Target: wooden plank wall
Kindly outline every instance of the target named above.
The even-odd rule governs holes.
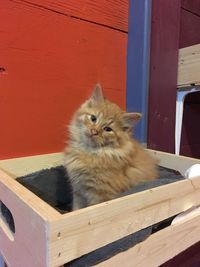
[[[151,53],[150,79],[149,100],[148,140],[148,147],[154,149],[170,152],[174,153],[175,135],[175,116],[176,102],[178,55],[178,49],[200,43],[200,0],[182,0],[171,1],[153,0],[152,18]],[[183,121],[183,128],[181,144],[181,154],[188,156],[200,158],[200,154],[199,150],[200,146],[199,138],[200,132],[200,126],[197,122],[200,113],[199,102],[197,104],[198,96],[196,99],[186,98],[185,105],[185,109]]]
[[[182,0],[181,5],[181,14],[180,29],[180,33],[179,48],[181,48],[193,45],[198,44],[200,43],[200,1],[198,0]]]
[[[0,12],[1,21],[0,28],[0,118],[1,125],[0,140],[0,159],[7,158],[55,152],[63,149],[67,135],[65,126],[69,121],[73,113],[84,99],[88,97],[96,82],[101,82],[105,90],[106,95],[125,109],[126,62],[128,11],[128,0],[119,0],[101,1],[95,0],[77,1],[29,0],[31,1],[20,0],[16,1],[2,0]]]
[[[193,157],[200,158],[200,144],[199,140],[200,132],[200,126],[199,122],[200,116],[200,93],[196,93],[196,96],[189,95],[186,97],[184,113],[183,122],[182,136],[181,145],[181,154],[184,155]],[[181,48],[193,45],[200,43],[200,0],[182,0],[181,3],[180,28],[179,48]],[[190,267],[200,266],[200,241],[198,243],[189,248],[174,258],[162,265],[162,267],[175,267],[179,266]]]

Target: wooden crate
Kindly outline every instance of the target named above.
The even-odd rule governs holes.
[[[62,154],[52,154],[21,158],[0,161],[0,199],[7,207],[13,215],[15,226],[15,234],[10,231],[1,215],[0,220],[0,252],[10,267],[47,267],[60,266],[65,263],[121,238],[179,213],[186,211],[192,207],[200,205],[200,176],[189,180],[189,179],[162,186],[110,201],[62,215],[15,180],[15,178],[41,169],[58,165],[62,163]],[[185,217],[180,221],[151,235],[149,238],[126,251],[119,254],[95,266],[149,266],[158,266],[200,240],[200,211]],[[187,168],[196,163],[200,163],[200,160],[149,150],[149,152],[159,158],[161,166],[172,168],[184,173]]]

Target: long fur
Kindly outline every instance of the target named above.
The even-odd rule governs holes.
[[[132,131],[135,124],[141,117],[141,113],[128,113],[122,110],[115,104],[104,98],[102,91],[101,86],[97,85],[90,99],[83,103],[74,116],[69,127],[70,136],[66,150],[65,157],[65,165],[73,186],[74,200],[74,210],[112,199],[121,193],[142,182],[149,181],[157,177],[156,163],[136,140],[132,138]]]

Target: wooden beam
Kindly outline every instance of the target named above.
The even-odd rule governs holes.
[[[200,84],[200,44],[199,44],[188,47],[184,48],[183,48],[179,50],[179,54],[178,73],[178,82],[177,80],[178,87],[189,86],[192,84]]]

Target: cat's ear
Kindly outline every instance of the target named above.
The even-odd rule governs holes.
[[[92,103],[99,103],[104,101],[105,100],[102,89],[101,85],[99,83],[97,84],[96,85],[94,89],[91,97],[90,100]]]
[[[142,115],[141,113],[125,113],[123,116],[123,129],[124,131],[128,131],[132,129],[139,120],[141,119]]]

